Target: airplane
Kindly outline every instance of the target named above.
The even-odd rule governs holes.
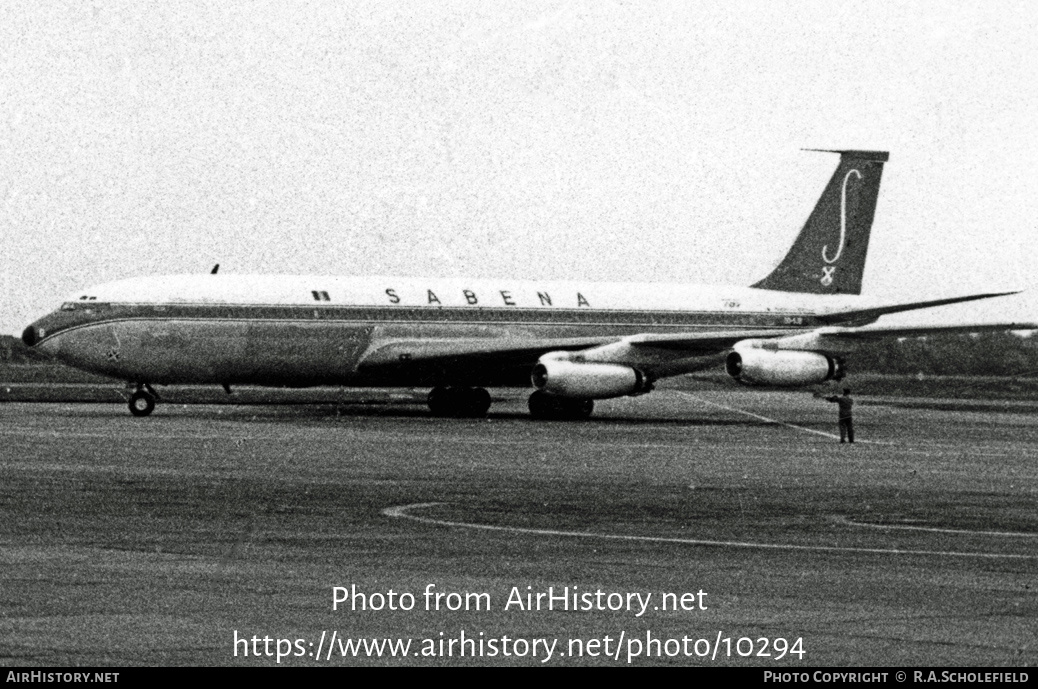
[[[886,151],[839,150],[839,164],[786,256],[770,274],[750,287],[534,281],[268,275],[200,274],[125,279],[75,292],[58,309],[25,328],[22,341],[72,366],[126,381],[133,390],[128,405],[133,416],[147,417],[156,407],[155,384],[220,384],[230,394],[232,385],[291,386],[431,387],[427,402],[434,416],[483,417],[492,403],[486,387],[534,387],[527,406],[535,419],[587,419],[596,399],[647,394],[659,379],[722,365],[732,378],[743,384],[790,387],[815,385],[844,377],[846,355],[874,339],[939,333],[1035,328],[1035,324],[1016,324],[897,327],[870,326],[883,315],[1006,295],[1014,292],[985,293],[906,303],[880,303],[859,296]]]

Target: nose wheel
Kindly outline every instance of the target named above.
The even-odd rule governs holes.
[[[136,391],[130,396],[128,407],[132,415],[136,417],[144,417],[149,415],[154,411],[158,397],[150,385],[144,384],[137,387]]]

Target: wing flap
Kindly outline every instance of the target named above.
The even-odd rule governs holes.
[[[806,329],[785,329],[759,330],[741,330],[695,333],[656,334],[652,333],[629,336],[623,340],[638,348],[681,350],[694,354],[707,354],[716,353],[730,348],[740,341],[753,338],[770,339],[799,334],[810,330]]]

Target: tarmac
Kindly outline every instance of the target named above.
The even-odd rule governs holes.
[[[0,403],[0,664],[9,666],[266,665],[749,665],[782,671],[818,666],[1022,666],[1038,660],[1038,416],[1030,406],[955,409],[914,399],[911,407],[882,400],[856,406],[857,444],[838,443],[835,406],[801,393],[661,390],[645,396],[600,402],[590,422],[535,422],[528,418],[523,397],[503,395],[485,420],[436,419],[404,394],[367,404],[333,403],[282,406],[161,404],[151,418],[132,418],[123,404]]]

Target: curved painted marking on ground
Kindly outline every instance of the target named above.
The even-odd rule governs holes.
[[[818,546],[695,539],[569,531],[490,525],[442,520],[414,515],[409,511],[442,505],[447,503],[431,502],[390,507],[383,510],[381,514],[393,518],[402,518],[433,525],[535,535],[613,540],[668,543],[753,549],[807,551],[822,552],[889,554],[898,555],[920,555],[998,559],[1038,559],[1038,555],[912,550],[826,546]]]
[[[1014,532],[1002,532],[956,529],[889,524],[876,524],[865,522],[857,522],[842,516],[838,516],[833,520],[839,523],[854,526],[881,529],[891,529],[914,530],[952,534],[1033,538],[1038,538],[1038,533]]]

